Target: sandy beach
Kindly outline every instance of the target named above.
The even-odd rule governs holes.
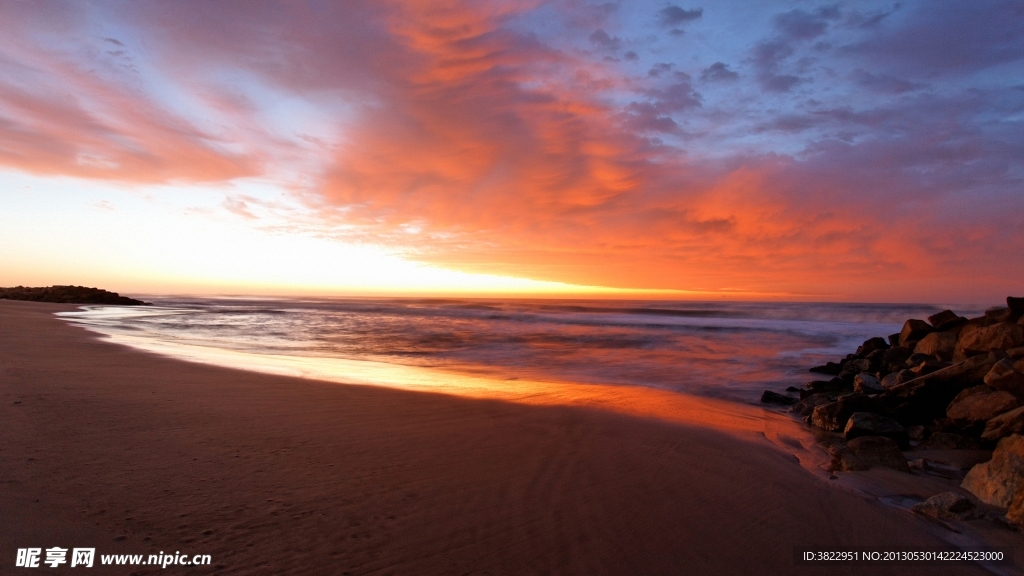
[[[536,405],[281,377],[178,361],[112,344],[51,315],[74,306],[0,301],[0,573],[31,573],[13,566],[18,547],[97,547],[97,554],[210,554],[211,567],[94,567],[90,573],[271,574],[857,574],[865,568],[794,567],[794,545],[943,546],[935,525],[842,488],[802,467],[793,455],[728,431],[582,406]],[[980,568],[871,568],[870,573],[986,573]]]

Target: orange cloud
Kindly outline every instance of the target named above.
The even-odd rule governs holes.
[[[985,134],[965,128],[952,145],[941,140],[948,128],[928,123],[931,115],[955,118],[963,106],[943,100],[870,114],[838,108],[745,121],[764,112],[753,104],[732,116],[710,109],[697,129],[685,119],[715,105],[698,92],[698,79],[662,62],[645,76],[620,65],[609,51],[595,53],[586,38],[611,12],[585,9],[578,3],[390,0],[386,2],[303,3],[132,4],[112,21],[147,38],[149,72],[89,71],[104,55],[79,58],[32,40],[60,18],[14,18],[0,65],[19,71],[0,78],[0,163],[21,170],[132,182],[217,181],[290,169],[304,178],[291,187],[322,211],[323,224],[341,238],[390,246],[415,259],[464,270],[615,287],[740,291],[845,298],[944,298],[996,293],[1024,281],[1019,199],[1005,198],[985,205],[982,190],[1005,189],[1008,180],[988,179],[998,165],[974,172],[964,167],[1004,153]],[[270,129],[269,115],[288,126],[291,112],[273,111],[282,93],[318,107],[330,139]],[[840,138],[815,133],[798,154],[766,152],[768,137],[823,126],[845,135]],[[180,92],[197,114],[182,113],[146,83],[153,73]],[[529,28],[543,11],[582,39],[545,37]],[[761,82],[736,64],[719,83]],[[795,44],[773,53],[772,70],[781,69]],[[243,203],[225,208],[251,217]],[[869,137],[884,128],[898,136]],[[743,146],[756,135],[762,148]]]

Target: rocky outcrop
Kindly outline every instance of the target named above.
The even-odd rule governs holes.
[[[943,418],[948,404],[965,388],[982,384],[984,377],[998,360],[991,355],[973,357],[960,363],[914,379],[886,391],[877,398],[883,407],[884,413],[906,424],[926,424],[937,418]]]
[[[1009,507],[1017,490],[1024,482],[1024,436],[1015,434],[1000,440],[990,461],[974,466],[967,474],[961,486],[973,494],[984,503],[1003,508]]]
[[[19,300],[58,303],[119,305],[125,306],[148,305],[146,302],[122,296],[116,293],[96,288],[90,288],[79,286],[64,286],[57,285],[49,287],[28,287],[0,288],[0,299]]]

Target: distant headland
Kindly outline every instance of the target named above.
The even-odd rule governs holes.
[[[84,304],[100,304],[134,306],[151,304],[137,299],[121,296],[117,293],[101,289],[79,286],[68,286],[57,285],[48,287],[28,287],[20,286],[8,288],[0,288],[0,299],[18,300],[57,303]]]

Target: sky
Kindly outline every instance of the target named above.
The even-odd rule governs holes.
[[[991,303],[1024,291],[1024,6],[1020,1],[708,1],[691,3],[481,0],[74,2],[0,0],[0,285],[87,284],[127,293],[643,295],[653,297]]]

